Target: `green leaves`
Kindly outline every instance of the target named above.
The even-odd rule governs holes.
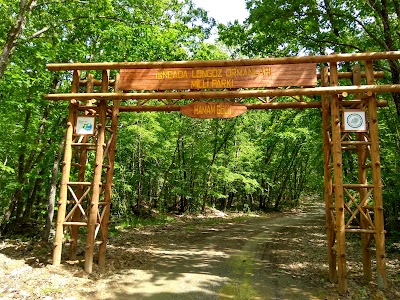
[[[15,172],[14,169],[9,167],[5,165],[1,162],[0,163],[0,171],[8,174],[13,174]]]
[[[259,1],[251,0],[246,2],[250,12],[250,16],[243,26],[237,24],[231,24],[227,27],[219,26],[221,40],[230,45],[240,46],[242,54],[250,56],[272,56],[293,55],[309,52],[319,54],[329,52],[378,51],[395,50],[399,48],[398,32],[399,28],[399,11],[395,9],[394,1],[381,2],[355,1],[309,1],[305,3],[301,1]]]
[[[65,103],[50,103],[42,99],[44,95],[51,92],[70,91],[71,75],[66,73],[55,74],[46,71],[46,64],[52,62],[140,61],[175,60],[189,59],[196,54],[198,49],[205,49],[203,42],[207,38],[214,23],[203,10],[195,8],[191,1],[165,0],[73,1],[37,1],[36,5],[26,16],[26,21],[20,35],[16,36],[14,43],[15,48],[10,58],[7,71],[0,81],[0,137],[3,141],[0,147],[0,161],[8,163],[0,163],[0,205],[6,210],[15,195],[20,211],[27,206],[27,201],[36,201],[41,208],[36,211],[42,211],[46,204],[46,192],[50,185],[49,181],[55,152],[61,141],[67,112]],[[168,117],[161,115],[131,115],[128,119],[121,118],[123,128],[120,136],[121,162],[116,170],[116,183],[121,184],[116,190],[121,194],[117,196],[130,202],[139,192],[136,181],[146,179],[146,184],[153,186],[155,193],[159,193],[164,176],[169,176],[169,171],[176,145],[176,127]],[[19,10],[19,1],[2,1],[0,5],[0,45],[2,48],[7,38],[7,34],[15,23]],[[175,130],[169,131],[163,127],[166,123]],[[41,185],[40,193],[35,193],[38,184]],[[164,173],[160,173],[160,166],[165,168]],[[86,76],[86,72],[81,72],[82,79]],[[37,199],[29,199],[33,194]],[[42,182],[35,179],[42,178]]]

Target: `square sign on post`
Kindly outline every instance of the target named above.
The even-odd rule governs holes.
[[[367,127],[366,112],[363,110],[344,110],[343,113],[343,122],[344,126],[343,131],[346,132],[364,132],[368,131]]]
[[[77,117],[76,134],[81,135],[94,135],[94,129],[95,121],[95,117],[79,116]]]

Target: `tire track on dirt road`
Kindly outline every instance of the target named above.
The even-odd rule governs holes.
[[[315,280],[318,284],[322,274],[314,274],[312,281],[302,269],[308,267],[311,263],[303,256],[304,248],[313,246],[304,244],[304,238],[308,239],[306,244],[311,237],[305,237],[306,233],[314,233],[316,239],[324,240],[324,211],[322,205],[307,208],[305,213],[292,213],[284,216],[250,218],[238,223],[221,224],[196,230],[194,235],[187,239],[183,237],[166,244],[154,245],[145,250],[148,254],[142,267],[128,267],[118,270],[116,274],[96,282],[99,287],[95,297],[102,299],[205,299],[261,299],[274,300],[293,299],[298,300],[325,299],[326,291],[322,285],[314,285]],[[123,260],[126,253],[120,253]],[[321,249],[325,255],[325,248]]]

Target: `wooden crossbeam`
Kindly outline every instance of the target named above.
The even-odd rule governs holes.
[[[69,185],[68,188],[76,203],[65,218],[65,220],[69,220],[69,219],[73,214],[78,206],[81,212],[81,213],[85,218],[87,220],[86,212],[84,211],[82,206],[81,205],[82,202],[85,197],[87,196],[91,189],[91,187],[89,187],[79,199],[77,197],[75,193]]]
[[[94,63],[55,63],[47,65],[47,69],[51,71],[84,70],[108,70],[158,68],[208,67],[231,66],[249,66],[269,64],[288,64],[311,63],[324,63],[345,62],[367,60],[394,59],[400,59],[400,51],[388,51],[384,52],[355,53],[343,54],[335,54],[315,56],[306,56],[288,57],[272,58],[250,59],[226,60],[189,61],[182,61],[168,62],[164,61],[156,62],[116,62]]]
[[[376,229],[369,215],[369,213],[365,213],[362,208],[369,197],[372,193],[373,189],[371,187],[369,190],[366,197],[364,199],[360,199],[360,204],[358,204],[356,200],[357,194],[359,194],[359,192],[355,192],[354,195],[351,195],[347,188],[344,188],[344,190],[347,195],[350,199],[350,200],[346,205],[346,210],[348,210],[351,215],[350,219],[347,222],[345,226],[348,227],[356,217],[359,212],[369,223],[372,229]],[[356,210],[352,211],[350,207],[351,202],[352,203],[356,206]]]
[[[108,93],[103,92],[99,93],[75,93],[53,94],[47,94],[44,99],[51,100],[61,100],[65,101],[78,100],[84,101],[93,99],[100,100],[132,100],[130,99],[141,100],[170,99],[209,99],[232,98],[255,98],[260,97],[289,96],[306,96],[325,95],[340,94],[344,92],[349,93],[372,93],[400,92],[400,84],[375,85],[371,84],[370,85],[352,86],[337,86],[306,88],[282,89],[249,90],[229,91],[210,91],[166,92],[160,92]]]

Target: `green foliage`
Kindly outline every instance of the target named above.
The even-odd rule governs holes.
[[[68,1],[39,1],[28,17],[23,33],[17,38],[16,47],[6,72],[0,82],[0,141],[0,205],[2,214],[16,203],[11,219],[28,216],[43,220],[51,177],[51,170],[55,154],[63,137],[67,103],[48,103],[42,98],[47,92],[70,92],[71,73],[47,73],[45,64],[51,62],[154,61],[227,59],[233,57],[277,56],[338,51],[399,49],[398,20],[391,1],[389,1],[386,19],[381,7],[360,2],[331,1],[329,7],[323,2],[246,1],[251,15],[244,25],[235,22],[227,26],[219,25],[220,41],[225,44],[210,44],[206,42],[216,22],[202,9],[198,8],[189,0],[169,0],[79,1]],[[221,209],[246,210],[277,210],[298,205],[302,195],[321,191],[323,179],[321,129],[321,118],[318,110],[300,111],[296,110],[272,111],[252,111],[234,119],[222,120],[201,120],[188,118],[178,113],[159,113],[121,114],[115,170],[112,214],[130,226],[144,224],[143,218],[132,216],[155,208],[161,211],[180,212],[195,211],[207,205]],[[390,224],[394,224],[399,212],[399,130],[395,107],[380,112],[382,145],[382,163],[386,188],[384,192]],[[0,5],[0,45],[4,44],[19,8],[18,1],[2,1]],[[382,63],[381,69],[389,70],[391,66]],[[87,71],[81,71],[81,78],[87,77]],[[398,225],[392,225],[391,230],[399,230]],[[345,176],[355,176],[349,171]]]
[[[329,54],[333,52],[344,53],[375,51],[397,51],[400,47],[400,14],[398,1],[308,1],[258,0],[247,0],[246,4],[250,14],[249,18],[242,24],[234,22],[227,25],[219,24],[218,28],[221,42],[225,43],[233,54],[240,57],[273,57],[299,55]],[[389,109],[381,109],[379,113],[382,169],[382,176],[385,187],[383,191],[386,222],[389,233],[400,230],[398,221],[400,216],[399,200],[400,188],[399,180],[400,138],[399,124],[400,110],[400,94],[395,93],[391,95],[385,95],[384,99],[391,100]],[[283,166],[291,168],[287,163],[296,152],[301,153],[303,148],[321,154],[312,141],[302,145],[295,137],[304,137],[301,131],[291,132],[281,128],[274,128],[273,135],[267,143],[273,140],[281,142],[275,147],[283,152],[282,160],[273,157],[269,162],[272,166],[279,167]],[[398,61],[376,63],[376,68],[386,71],[386,83],[400,84],[400,66]],[[343,158],[345,162],[344,175],[346,182],[355,182],[357,178],[357,163],[353,156],[346,153]],[[303,173],[312,170],[322,170],[321,160],[314,159],[314,155],[300,154]],[[305,185],[306,189],[317,190],[323,176],[313,172]],[[268,178],[264,178],[270,180],[263,186],[270,187],[275,197],[280,185]],[[293,124],[283,118],[273,125],[278,127],[281,122],[292,128]],[[349,65],[343,63],[342,69],[348,71]],[[287,143],[293,143],[294,147],[287,147]],[[316,131],[310,131],[308,135],[319,131],[314,127]]]
[[[399,27],[399,12],[394,0],[383,3],[363,1],[310,1],[306,2],[302,1],[264,0],[266,1],[247,0],[246,5],[251,15],[242,26],[236,22],[227,26],[219,25],[219,31],[222,41],[238,50],[242,54],[250,56],[285,56],[306,53],[324,54],[330,52],[378,51],[399,49],[398,31]]]
[[[0,133],[1,144],[0,149],[0,198],[1,216],[9,208],[12,213],[11,218],[26,215],[36,216],[40,222],[43,215],[39,212],[45,210],[51,176],[51,171],[55,153],[63,137],[67,103],[50,103],[42,98],[45,94],[53,92],[69,92],[71,75],[67,73],[56,74],[46,71],[45,65],[50,62],[93,61],[136,61],[177,60],[188,59],[202,49],[208,48],[203,43],[208,37],[214,21],[208,18],[204,10],[196,8],[190,0],[179,1],[175,0],[119,1],[117,4],[111,1],[75,1],[38,1],[27,17],[27,21],[20,35],[15,41],[16,46],[6,72],[0,80],[0,124],[2,129]],[[19,1],[1,1],[0,6],[0,46],[4,45],[9,31],[14,24],[19,8]],[[148,143],[145,147],[151,147],[151,142],[156,146],[163,129],[147,128],[129,125],[126,142],[130,141],[130,133]],[[131,184],[122,183],[123,190],[127,193],[136,191]],[[157,169],[153,167],[139,176],[147,176],[156,173]],[[127,212],[130,207],[123,204],[115,206]],[[124,171],[125,165],[120,164],[116,171]],[[157,163],[158,156],[154,156],[152,162]],[[88,74],[82,71],[82,78]]]

